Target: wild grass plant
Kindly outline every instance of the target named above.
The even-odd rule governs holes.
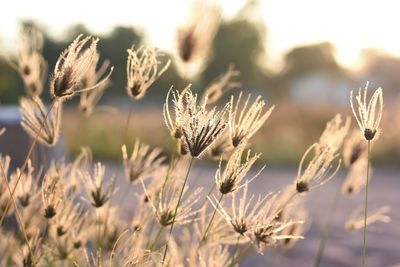
[[[33,140],[23,165],[15,170],[9,169],[11,158],[5,154],[0,156],[1,177],[0,188],[0,266],[237,266],[248,252],[262,254],[266,250],[278,247],[289,248],[307,238],[306,231],[309,218],[304,200],[316,188],[334,178],[342,163],[350,170],[342,189],[345,194],[354,195],[366,186],[364,219],[361,225],[357,215],[347,223],[352,230],[364,227],[363,264],[366,265],[366,225],[376,220],[387,221],[387,207],[367,215],[370,143],[378,134],[383,105],[382,92],[379,88],[368,103],[361,93],[357,94],[358,110],[351,105],[367,145],[354,134],[349,134],[350,119],[338,114],[328,122],[320,138],[310,145],[299,162],[298,171],[292,182],[276,192],[269,192],[268,187],[262,195],[253,195],[248,186],[262,176],[265,166],[260,154],[249,149],[251,142],[273,113],[275,106],[268,103],[260,96],[254,97],[243,93],[233,94],[227,103],[222,103],[221,96],[242,85],[236,80],[239,74],[232,65],[199,95],[189,83],[185,88],[171,88],[167,93],[162,116],[174,146],[172,157],[159,148],[154,148],[136,139],[133,146],[124,143],[130,123],[130,112],[122,134],[115,137],[115,144],[121,152],[120,169],[126,172],[109,174],[104,163],[94,161],[90,148],[83,146],[80,153],[70,162],[62,159],[52,159],[41,166],[33,166],[31,162],[32,153],[38,143],[53,147],[59,142],[62,120],[63,103],[74,97],[80,97],[79,110],[89,118],[111,80],[113,68],[107,60],[102,65],[97,50],[99,39],[80,35],[62,52],[50,76],[50,95],[53,101],[46,106],[42,96],[48,64],[41,54],[41,34],[32,29],[22,33],[20,53],[14,64],[25,84],[27,96],[20,100],[21,125]],[[203,69],[220,17],[214,7],[210,7],[212,19],[204,20],[204,24],[191,22],[179,30],[177,50],[178,63],[186,78]],[[161,63],[157,49],[131,46],[127,55],[127,95],[135,101],[142,99],[151,86],[168,68],[171,62]],[[191,172],[196,163],[205,159],[216,160],[219,164],[214,177],[192,177]],[[126,216],[126,207],[112,200],[118,195],[133,193],[136,201],[129,205],[131,216]],[[209,179],[216,182],[211,188],[202,188],[194,183],[193,179]],[[328,237],[326,229],[316,261],[317,266],[322,257],[324,243]],[[118,188],[116,181],[126,176],[127,188]],[[17,220],[15,227],[5,228],[3,222]]]

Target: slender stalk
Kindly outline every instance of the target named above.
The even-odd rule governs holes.
[[[164,252],[162,263],[163,266],[164,264],[168,249],[169,241],[170,240],[175,222],[177,211],[179,207],[183,193],[184,190],[192,167],[194,161],[194,157],[192,157],[190,161],[189,165],[184,182],[182,187],[180,193],[176,207],[175,206],[174,216],[170,229],[166,245]]]
[[[161,225],[160,228],[156,236],[149,249],[151,250],[149,251],[153,251],[154,246],[156,245],[164,229],[163,225],[162,227]]]
[[[332,202],[329,212],[324,223],[322,227],[322,237],[319,246],[318,252],[315,259],[313,267],[317,267],[320,265],[323,255],[324,251],[329,235],[330,222],[336,210],[341,194],[341,187],[339,186],[337,191]]]
[[[47,119],[57,100],[56,98],[52,103],[48,111],[45,116],[43,121],[29,149],[19,175],[11,193],[10,198],[7,202],[4,212],[1,217],[0,220],[0,227],[1,227],[5,217],[9,209],[17,186],[27,166],[29,158],[30,158],[33,152],[35,147],[38,140],[38,138],[44,126],[45,122],[47,122]]]
[[[34,257],[29,241],[23,221],[17,205],[16,204],[14,196],[12,194],[11,189],[7,180],[7,176],[3,165],[1,161],[0,162],[0,166],[2,174],[3,177],[5,182],[14,206],[16,213],[17,220],[20,226],[20,229],[26,242],[30,255],[35,266],[35,263],[36,265]]]
[[[240,235],[239,234],[235,245],[235,246],[232,257],[231,264],[232,265],[234,265],[234,261],[235,257],[239,244]]]
[[[207,197],[209,197],[215,188],[216,184],[217,183],[213,183],[213,185],[210,189],[206,197],[202,203],[201,203],[200,207],[203,207],[207,201]]]
[[[157,220],[153,219],[149,230],[149,235],[150,237],[153,231],[154,226],[156,221]],[[150,243],[150,239],[149,237],[146,244],[146,248],[149,248],[150,246],[149,247]]]
[[[221,195],[216,206],[215,205],[214,210],[211,218],[209,223],[208,224],[200,242],[199,247],[205,240],[207,235],[209,230],[210,230],[213,220],[216,214],[217,208],[220,204],[224,195],[224,194],[221,193]]]
[[[367,220],[368,201],[368,194],[369,176],[370,157],[370,142],[368,139],[368,158],[367,165],[366,180],[365,199],[365,205],[364,224],[364,230],[363,247],[362,262],[362,266],[365,267],[366,265],[366,238]]]
[[[129,111],[127,119],[125,126],[124,135],[124,139],[122,139],[126,141],[128,137],[128,133],[129,125],[132,113],[132,104],[129,109]]]
[[[228,264],[228,267],[232,267],[245,255],[246,255],[250,248],[251,248],[252,244],[250,243],[249,242],[248,246],[247,246],[240,252],[236,258],[235,257],[229,266]]]

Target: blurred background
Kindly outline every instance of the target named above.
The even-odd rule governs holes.
[[[152,87],[143,100],[134,102],[126,96],[126,49],[144,44],[158,47],[169,59],[176,48],[176,30],[190,14],[190,1],[133,1],[129,3],[116,0],[112,6],[103,4],[95,5],[91,2],[69,1],[67,5],[59,6],[45,2],[37,3],[19,0],[7,3],[0,18],[0,102],[2,106],[16,104],[24,92],[23,84],[16,71],[11,68],[6,60],[17,53],[19,31],[25,27],[33,25],[44,34],[44,56],[48,60],[50,74],[59,55],[76,36],[81,33],[100,37],[99,49],[103,59],[109,59],[115,68],[112,78],[112,84],[101,100],[101,105],[119,109],[114,112],[97,112],[84,123],[76,107],[77,98],[67,103],[62,133],[65,146],[68,152],[75,154],[83,144],[91,146],[96,157],[104,159],[119,159],[120,149],[112,144],[114,140],[122,137],[116,129],[124,127],[128,110],[132,105],[133,115],[129,135],[141,138],[154,145],[170,147],[166,129],[162,123],[161,108],[171,84],[180,89],[192,82],[194,90],[200,92],[232,64],[241,72],[238,79],[243,85],[233,93],[237,93],[241,90],[263,96],[268,105],[277,105],[272,116],[253,143],[263,154],[265,159],[272,165],[294,164],[307,146],[315,141],[323,129],[326,121],[339,112],[350,116],[349,91],[365,86],[366,81],[370,81],[372,90],[383,86],[385,98],[385,119],[391,123],[399,120],[397,105],[400,83],[398,72],[400,68],[400,39],[396,37],[395,27],[400,21],[396,13],[396,1],[385,1],[379,4],[338,1],[328,4],[310,0],[293,3],[289,1],[225,1],[221,0],[216,2],[221,8],[222,20],[213,42],[211,53],[202,72],[188,81],[180,77],[174,64]],[[395,165],[399,158],[399,140],[396,127],[386,127],[382,126],[384,133],[374,153],[377,161]],[[76,125],[80,125],[85,129],[76,134]],[[155,122],[148,125],[148,119]],[[104,120],[110,126],[105,128]],[[133,142],[133,137],[125,142]]]
[[[182,0],[156,1],[121,1],[102,2],[70,0],[64,3],[15,0],[3,4],[0,17],[0,127],[7,126],[8,130],[0,140],[1,153],[15,154],[16,162],[22,161],[30,140],[19,130],[18,99],[25,94],[22,80],[8,62],[17,52],[19,32],[24,28],[34,26],[44,34],[43,54],[49,64],[50,74],[59,55],[79,33],[100,37],[99,50],[103,59],[108,59],[115,68],[110,86],[101,100],[99,110],[86,119],[78,109],[78,97],[68,102],[64,108],[61,136],[60,154],[72,157],[79,152],[81,146],[89,146],[97,160],[121,161],[120,141],[132,145],[136,138],[169,151],[175,148],[163,120],[162,107],[171,84],[179,90],[191,82],[193,90],[201,93],[207,85],[233,64],[240,74],[241,87],[232,91],[236,96],[240,90],[262,96],[268,105],[276,105],[272,115],[252,140],[252,146],[262,154],[262,161],[267,163],[266,176],[280,177],[280,185],[291,180],[295,176],[297,163],[308,146],[317,141],[326,124],[338,112],[352,117],[352,128],[357,126],[352,116],[349,101],[350,91],[365,87],[366,81],[370,82],[371,91],[383,87],[385,105],[381,135],[373,149],[373,160],[377,178],[373,187],[385,184],[379,192],[372,193],[372,199],[382,204],[396,204],[396,199],[383,198],[384,190],[395,189],[400,157],[400,96],[400,38],[396,35],[400,20],[397,1],[323,1],[221,0],[215,2],[221,7],[222,17],[203,71],[189,79],[181,77],[174,60],[171,67],[156,81],[142,100],[134,101],[126,95],[126,50],[132,46],[149,45],[159,48],[164,54],[164,59],[173,58],[176,48],[176,32],[190,13],[190,1]],[[319,202],[310,204],[317,216],[310,240],[294,254],[310,263],[318,244],[320,219],[324,217],[323,209],[331,202],[323,194],[335,191],[334,186],[339,186],[339,179],[317,194]],[[343,236],[343,231],[336,238],[341,241],[332,246],[327,253],[331,266],[353,266],[352,257],[360,257],[360,236],[354,237]],[[400,261],[391,245],[396,246],[394,237],[399,237],[400,229],[391,223],[393,235],[375,235],[376,240],[385,240],[385,246],[376,246],[377,260],[370,266],[388,266]],[[275,266],[293,266],[294,262],[274,255]],[[350,238],[354,251],[342,250],[343,238]],[[345,213],[362,202],[362,198],[349,206],[344,203]],[[129,133],[125,134],[126,120],[131,109]],[[345,253],[347,261],[336,257],[337,253]],[[248,266],[252,266],[258,260],[248,259]],[[50,101],[48,93],[43,92],[44,99]],[[335,227],[341,228],[342,218]]]

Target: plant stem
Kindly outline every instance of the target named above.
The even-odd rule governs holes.
[[[317,267],[320,265],[323,255],[324,251],[329,235],[329,231],[330,223],[334,213],[335,213],[337,206],[339,200],[341,195],[341,187],[339,186],[337,191],[335,195],[331,206],[328,214],[324,223],[322,227],[322,237],[319,246],[318,252],[315,259],[313,267]]]
[[[239,234],[235,245],[235,246],[232,257],[231,264],[232,265],[234,265],[234,262],[235,256],[238,248],[240,236]]]
[[[369,176],[370,157],[370,142],[368,139],[368,156],[366,178],[365,200],[365,205],[364,224],[364,230],[363,247],[362,262],[362,266],[365,267],[366,265],[366,237],[367,219],[368,201],[368,194]]]
[[[161,225],[160,228],[155,238],[150,247],[149,248],[151,252],[156,244],[157,244],[158,240],[160,237],[164,229],[163,225],[162,227]]]
[[[2,175],[6,184],[8,190],[14,206],[17,220],[20,226],[20,229],[26,242],[30,255],[35,266],[35,263],[36,265],[33,253],[29,241],[24,224],[24,221],[23,221],[14,197],[12,194],[11,189],[7,180],[7,176],[3,165],[0,159],[0,166],[2,173]]]
[[[32,153],[33,153],[35,147],[38,140],[38,138],[47,120],[48,116],[53,108],[57,100],[56,98],[52,103],[48,111],[45,116],[43,121],[40,126],[39,130],[36,135],[29,149],[19,175],[16,182],[10,195],[10,199],[8,199],[4,212],[1,217],[0,220],[0,228],[8,211],[10,207],[13,196],[20,180],[27,166],[29,158],[30,158]]]
[[[170,238],[172,234],[173,228],[175,222],[177,211],[179,207],[183,193],[184,190],[189,176],[192,165],[194,161],[194,157],[192,157],[190,161],[189,165],[184,182],[182,187],[180,193],[176,207],[175,206],[174,216],[170,229],[169,234],[164,252],[162,263],[163,267],[164,266],[165,260],[167,254],[169,242]]]
[[[213,220],[216,214],[217,208],[220,204],[224,195],[224,194],[221,193],[221,195],[216,206],[215,205],[214,210],[211,218],[209,223],[208,224],[200,242],[199,247],[205,240],[207,235],[209,230],[210,230]]]
[[[211,194],[215,188],[216,184],[214,182],[213,185],[210,189],[206,197],[200,206],[202,208],[205,204],[207,201],[207,197],[211,195]]]
[[[249,245],[242,250],[238,255],[237,257],[233,259],[230,265],[227,266],[229,267],[233,267],[240,259],[241,258],[248,252],[252,245],[250,242]]]

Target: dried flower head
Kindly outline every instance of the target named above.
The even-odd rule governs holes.
[[[285,206],[285,210],[277,210],[276,207],[280,206],[282,198],[279,194],[269,193],[265,198],[264,203],[261,208],[259,212],[257,220],[250,236],[259,254],[263,254],[263,250],[268,246],[273,246],[277,244],[280,240],[302,239],[303,238],[301,235],[297,235],[293,233],[288,233],[288,229],[295,227],[298,224],[303,224],[303,221],[299,220],[292,220],[295,218],[292,216],[288,216],[288,205]],[[292,207],[293,203],[290,203]],[[280,216],[278,217],[278,212]]]
[[[350,125],[350,119],[348,116],[343,124],[343,120],[341,115],[337,114],[334,118],[327,123],[325,129],[321,135],[317,146],[316,149],[320,149],[325,146],[330,146],[334,149],[338,150],[342,145],[344,139],[348,132]]]
[[[33,173],[34,169],[32,165],[30,158],[27,163],[27,169],[26,173],[21,174],[21,170],[17,168],[16,172],[11,175],[12,184],[15,184],[19,177],[23,182],[18,183],[16,189],[15,194],[16,198],[21,206],[25,208],[29,206],[29,205],[39,193],[37,183],[37,178],[39,177],[40,173],[35,178]]]
[[[335,154],[336,149],[329,146],[326,146],[321,149],[314,149],[319,145],[316,143],[311,146],[308,149],[304,154],[301,160],[299,165],[298,172],[296,180],[296,189],[298,193],[306,192],[313,188],[323,184],[330,180],[337,172],[340,166],[341,161],[339,160],[336,168],[333,168],[333,161],[337,158],[338,154]],[[315,150],[315,154],[308,164],[305,170],[303,172],[303,166],[304,162],[308,155],[312,150]]]
[[[356,119],[360,129],[366,140],[373,140],[378,130],[382,115],[383,109],[383,101],[382,90],[383,89],[379,88],[375,91],[370,100],[367,104],[367,90],[369,83],[367,83],[364,89],[363,97],[361,94],[361,87],[359,90],[356,100],[358,104],[358,110],[355,109],[353,102],[353,91],[351,91],[350,98],[350,102],[353,113]]]
[[[30,135],[34,138],[38,135],[38,140],[42,143],[48,146],[53,146],[57,143],[59,130],[61,124],[61,120],[62,102],[58,101],[55,101],[51,110],[47,111],[45,106],[40,98],[36,96],[31,98],[33,99],[23,98],[20,101],[20,110],[22,117],[21,121],[21,125],[24,129]]]
[[[86,71],[84,72],[81,80],[81,84],[82,88],[87,88],[96,87],[92,90],[88,91],[84,91],[80,94],[80,98],[79,109],[87,116],[91,115],[93,112],[97,103],[99,102],[104,92],[110,84],[110,75],[109,73],[102,83],[95,87],[95,85],[100,82],[102,78],[106,75],[106,72],[110,64],[108,60],[105,60],[99,68],[97,68],[98,63],[100,59],[100,53],[95,53],[93,60]]]
[[[295,201],[290,207],[289,209],[286,209],[282,217],[282,221],[286,221],[290,220],[299,223],[294,223],[289,225],[281,231],[282,236],[288,236],[288,238],[284,238],[280,240],[280,246],[285,249],[289,249],[293,247],[297,242],[304,234],[307,230],[305,222],[308,217],[308,214],[304,208],[300,203]]]
[[[229,113],[229,129],[233,146],[236,147],[242,143],[246,143],[265,122],[271,114],[275,106],[273,106],[269,109],[263,114],[263,110],[265,103],[260,96],[257,97],[252,105],[248,107],[251,94],[249,94],[240,112],[239,111],[239,106],[241,101],[242,93],[241,91],[237,100],[236,104],[234,104],[234,96],[231,97],[231,103]]]
[[[20,35],[20,40],[18,50],[18,55],[16,59],[11,61],[12,67],[18,71],[24,83],[25,88],[27,92],[30,96],[36,96],[40,95],[43,90],[43,86],[48,72],[48,67],[46,61],[42,55],[43,37],[41,33],[34,28],[25,28]]]
[[[50,82],[50,95],[59,99],[65,99],[70,98],[76,94],[95,89],[107,82],[113,70],[111,66],[109,73],[100,81],[90,87],[84,87],[82,81],[85,76],[87,71],[91,69],[98,56],[97,48],[98,38],[97,39],[89,37],[82,38],[80,34],[69,46],[66,50],[63,51],[57,60],[52,78]]]
[[[229,131],[224,131],[224,132],[214,143],[209,151],[209,154],[212,159],[217,160],[227,160],[229,157],[234,147],[232,146],[230,136],[228,132]]]
[[[212,267],[229,266],[230,261],[231,257],[229,253],[228,246],[215,245],[213,246],[203,246],[199,249],[198,254],[198,262],[194,265],[190,265],[192,266],[196,266],[200,267],[203,266]]]
[[[245,147],[241,146],[234,151],[227,163],[223,171],[221,167],[222,159],[220,162],[219,167],[215,175],[215,179],[217,187],[221,194],[227,194],[235,191],[249,183],[258,176],[265,166],[261,168],[261,170],[250,179],[242,184],[240,184],[249,171],[252,166],[260,156],[262,154],[255,154],[251,157],[251,152],[252,151],[248,150],[244,162],[242,162],[242,155]]]
[[[183,124],[183,115],[182,110],[184,106],[184,100],[186,91],[190,89],[191,85],[190,84],[180,92],[172,90],[172,86],[168,92],[165,103],[163,109],[163,114],[165,123],[172,137],[180,141],[183,136],[182,130]],[[171,92],[173,97],[172,101],[174,108],[174,117],[171,116],[169,104],[169,99]]]
[[[127,149],[125,145],[122,146],[122,151],[123,161],[125,169],[126,174],[130,182],[135,182],[149,177],[160,168],[161,168],[166,159],[166,158],[162,153],[162,149],[158,148],[151,149],[149,145],[141,144],[139,140],[136,140],[132,153],[130,157],[128,157]]]
[[[53,224],[55,228],[55,234],[60,237],[63,236],[68,233],[71,228],[77,223],[79,222],[81,216],[83,216],[83,212],[79,204],[74,203],[73,200],[67,199],[66,199],[60,209],[60,213],[56,216],[55,216]]]
[[[214,195],[213,199],[208,196],[208,199],[212,205],[216,208],[219,213],[233,229],[237,233],[244,236],[255,227],[257,223],[262,215],[261,212],[266,204],[266,202],[271,195],[272,194],[268,194],[262,199],[260,195],[254,202],[254,194],[247,198],[248,187],[246,183],[242,191],[242,195],[239,200],[239,204],[235,202],[238,197],[238,192],[233,192],[232,197],[232,205],[230,210],[224,209],[220,203],[219,205],[217,200]]]
[[[20,252],[21,253],[15,253],[15,256],[13,260],[16,266],[32,267],[40,265],[40,261],[44,254],[43,249],[43,240],[40,235],[40,231],[36,231],[36,233],[30,238],[29,243],[29,247],[25,244],[22,248]]]
[[[95,207],[95,208],[99,208],[105,205],[110,199],[113,193],[113,188],[112,183],[113,185],[115,177],[105,186],[105,166],[99,162],[94,166],[93,175],[88,172],[80,172],[80,176],[85,185],[84,188],[90,200],[91,205]]]
[[[227,71],[220,76],[211,83],[206,89],[203,95],[203,99],[207,98],[207,104],[214,104],[221,98],[223,94],[235,88],[237,88],[241,86],[241,82],[235,82],[234,80],[238,75],[239,77],[239,71],[235,69],[233,64],[232,64],[228,67]]]
[[[367,145],[364,141],[364,140],[360,135],[358,130],[353,130],[349,135],[345,141],[344,143],[343,150],[343,157],[342,155],[344,165],[348,168],[351,168],[352,165],[356,163],[359,159],[363,159],[367,158]]]
[[[206,101],[199,105],[197,103],[197,94],[193,94],[189,87],[187,87],[182,94],[175,92],[173,101],[175,110],[175,121],[173,122],[168,109],[168,104],[165,105],[164,110],[164,115],[167,126],[171,133],[176,135],[180,128],[182,136],[189,151],[192,157],[198,157],[210,147],[213,143],[223,132],[226,126],[225,114],[229,106],[230,105],[225,105],[221,111],[217,111],[216,108],[209,110],[206,109]],[[169,91],[166,102],[168,103],[170,93]]]
[[[142,183],[145,193],[148,197],[150,203],[153,209],[156,218],[160,225],[164,227],[171,225],[174,221],[175,216],[175,224],[186,224],[192,222],[194,218],[199,212],[198,210],[194,210],[194,206],[199,199],[202,188],[198,188],[188,196],[188,188],[187,186],[182,196],[183,201],[179,206],[175,214],[175,210],[179,197],[179,191],[173,183],[166,185],[164,189],[159,192],[158,202],[155,202],[153,198],[148,195],[145,185]]]
[[[356,195],[365,187],[366,183],[366,178],[365,180],[368,164],[368,159],[366,158],[361,158],[356,161],[356,162],[352,164],[350,168],[346,178],[342,185],[342,193],[349,196],[354,196]],[[370,172],[371,174],[371,169]]]
[[[64,187],[65,185],[65,191],[67,196],[71,197],[76,194],[80,192],[81,183],[81,179],[79,173],[82,172],[88,171],[91,166],[93,157],[90,148],[86,147],[81,147],[81,151],[76,157],[74,161],[70,164],[68,164],[68,172],[66,177]]]
[[[372,212],[367,216],[366,224],[369,225],[376,222],[382,222],[387,223],[391,221],[390,217],[386,214],[390,211],[390,206],[383,206],[378,209]],[[360,211],[362,210],[357,210],[355,211],[354,211],[345,225],[346,229],[350,231],[356,231],[364,228],[364,213]]]
[[[203,70],[209,57],[212,44],[215,35],[219,27],[220,19],[220,11],[219,7],[209,1],[195,1],[188,20],[177,32],[177,66],[180,73],[187,79],[192,78]]]
[[[225,219],[221,216],[215,216],[211,225],[209,225],[210,218],[210,214],[207,213],[207,206],[209,205],[204,205],[200,212],[199,218],[194,225],[196,234],[200,238],[198,239],[203,239],[203,244],[212,245],[223,245],[221,244],[230,245],[234,245],[237,241],[237,235],[235,231],[234,231],[232,227],[226,227],[226,223]],[[248,242],[243,239],[238,242]],[[207,230],[207,233],[204,237],[204,234]]]
[[[42,186],[42,197],[44,208],[44,218],[50,219],[54,217],[59,211],[59,205],[63,202],[64,196],[63,187],[62,183],[63,171],[57,168],[57,167],[53,162],[51,166],[45,175]]]
[[[160,70],[159,68],[161,64],[158,58],[162,55],[154,48],[145,47],[141,47],[135,50],[133,45],[132,48],[127,50],[128,54],[127,67],[127,85],[126,89],[129,96],[136,100],[143,98],[147,91],[154,82],[169,68],[171,62],[169,59]]]

